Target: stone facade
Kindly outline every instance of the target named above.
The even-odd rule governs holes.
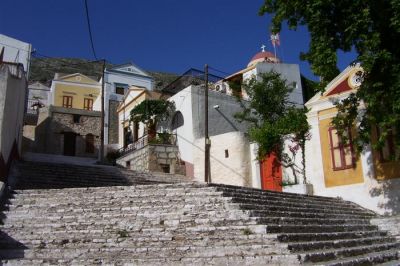
[[[185,165],[180,164],[179,155],[179,151],[177,146],[172,145],[150,144],[140,149],[135,150],[121,157],[117,160],[117,164],[132,170],[144,172],[161,172],[175,174],[185,174]]]
[[[109,103],[109,111],[108,116],[109,114],[108,127],[108,144],[111,144],[118,143],[118,129],[119,127],[118,122],[118,118],[117,109],[120,102],[118,101],[110,100]]]
[[[34,134],[30,131],[30,139],[26,134],[24,140],[31,143],[24,145],[28,149],[24,151],[74,156],[85,157],[97,157],[100,148],[101,120],[101,113],[97,111],[91,111],[67,108],[51,106],[47,112],[41,112],[41,115],[47,116],[43,119],[39,119],[41,123],[36,126],[34,130]],[[71,143],[75,143],[74,147],[69,147],[66,139],[68,135],[72,136]],[[66,155],[66,150],[70,148],[70,153]],[[88,149],[88,145],[92,145],[92,149]],[[92,137],[92,141],[88,139]]]

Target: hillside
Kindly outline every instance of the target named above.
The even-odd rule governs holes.
[[[39,81],[45,84],[49,85],[54,76],[54,73],[58,72],[61,73],[76,73],[78,72],[90,76],[96,76],[100,78],[102,70],[102,63],[98,62],[94,63],[84,59],[74,58],[33,58],[32,61],[31,68],[30,81]],[[147,71],[155,80],[155,89],[157,90],[161,89],[174,80],[179,76],[175,74],[155,71]],[[112,64],[107,64],[106,67],[112,67]]]

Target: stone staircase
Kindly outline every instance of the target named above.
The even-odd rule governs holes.
[[[370,224],[369,219],[375,214],[352,203],[330,198],[264,191],[254,189],[214,184],[210,185],[191,182],[183,182],[182,178],[165,175],[138,173],[110,167],[89,167],[55,164],[20,162],[14,170],[14,187],[3,209],[3,223],[0,227],[0,265],[196,265],[212,264],[217,265],[294,265],[301,264],[324,265],[399,265],[399,245],[394,238]]]

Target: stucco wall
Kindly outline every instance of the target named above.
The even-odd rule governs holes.
[[[21,63],[24,67],[24,69],[27,73],[27,79],[29,76],[29,67],[31,55],[32,47],[32,45],[16,39],[0,34],[0,52],[4,46],[5,51],[3,60],[7,62]]]
[[[296,85],[293,91],[289,96],[289,101],[302,105],[304,102],[302,91],[302,87],[300,73],[299,65],[295,64],[287,64],[281,63],[277,64],[265,63],[258,63],[256,66],[256,71],[257,75],[263,73],[274,71],[281,74],[282,77],[286,80],[288,84],[294,84]]]
[[[318,115],[318,110],[332,108],[333,106],[331,102],[327,100],[322,102],[317,106],[312,106],[312,110],[308,115],[308,121],[311,127],[311,140],[306,143],[306,175],[308,180],[313,186],[314,194],[317,195],[333,197],[340,197],[346,200],[352,201],[364,207],[372,210],[380,214],[400,214],[400,178],[395,178],[383,181],[379,181],[375,178],[375,174],[373,164],[373,155],[370,147],[366,147],[360,155],[358,162],[362,170],[363,182],[355,184],[343,185],[327,187],[325,183],[325,177],[323,161],[322,145],[319,127],[320,123],[320,118]]]
[[[245,186],[251,187],[252,185],[250,158],[250,145],[244,134],[240,132],[231,132],[211,137],[210,161],[211,167],[211,179],[213,183],[220,183],[232,185]],[[195,144],[198,148],[194,150],[194,157],[195,163],[194,168],[195,180],[200,181],[204,181],[204,138],[195,139]],[[228,157],[226,157],[225,149],[228,153]]]
[[[21,148],[23,122],[25,103],[25,99],[27,88],[27,82],[24,75],[20,78],[11,75],[7,65],[3,64],[0,67],[0,151],[5,161],[7,162],[15,140],[19,148]]]
[[[184,125],[176,129],[177,139],[177,146],[178,144],[181,159],[194,165],[193,151],[196,147],[194,145],[193,121],[192,100],[191,94],[193,89],[191,85],[190,87],[186,88],[178,93],[172,96],[169,100],[174,102],[176,107],[176,111],[180,111],[184,119]]]

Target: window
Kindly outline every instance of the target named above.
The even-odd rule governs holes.
[[[333,170],[342,170],[354,167],[354,154],[352,145],[352,141],[350,129],[346,132],[348,139],[347,143],[343,143],[335,128],[329,128],[329,134],[331,154],[332,160]]]
[[[115,83],[115,93],[117,94],[124,95],[125,93],[125,91],[129,86],[126,84]]]
[[[86,137],[86,153],[94,153],[94,135],[91,134],[87,134]]]
[[[388,130],[387,136],[383,147],[379,150],[379,160],[382,162],[392,161],[395,160],[399,160],[400,156],[400,151],[396,149],[395,141],[394,138],[396,135],[396,131],[395,129],[392,129]],[[379,128],[377,128],[377,134],[378,138],[381,136],[381,132]]]
[[[93,110],[93,99],[88,98],[84,98],[84,107],[82,107],[86,110]]]
[[[81,115],[77,114],[73,114],[73,122],[76,123],[80,123],[80,121]]]
[[[73,98],[72,96],[63,96],[63,107],[70,108],[72,108],[72,104]]]

